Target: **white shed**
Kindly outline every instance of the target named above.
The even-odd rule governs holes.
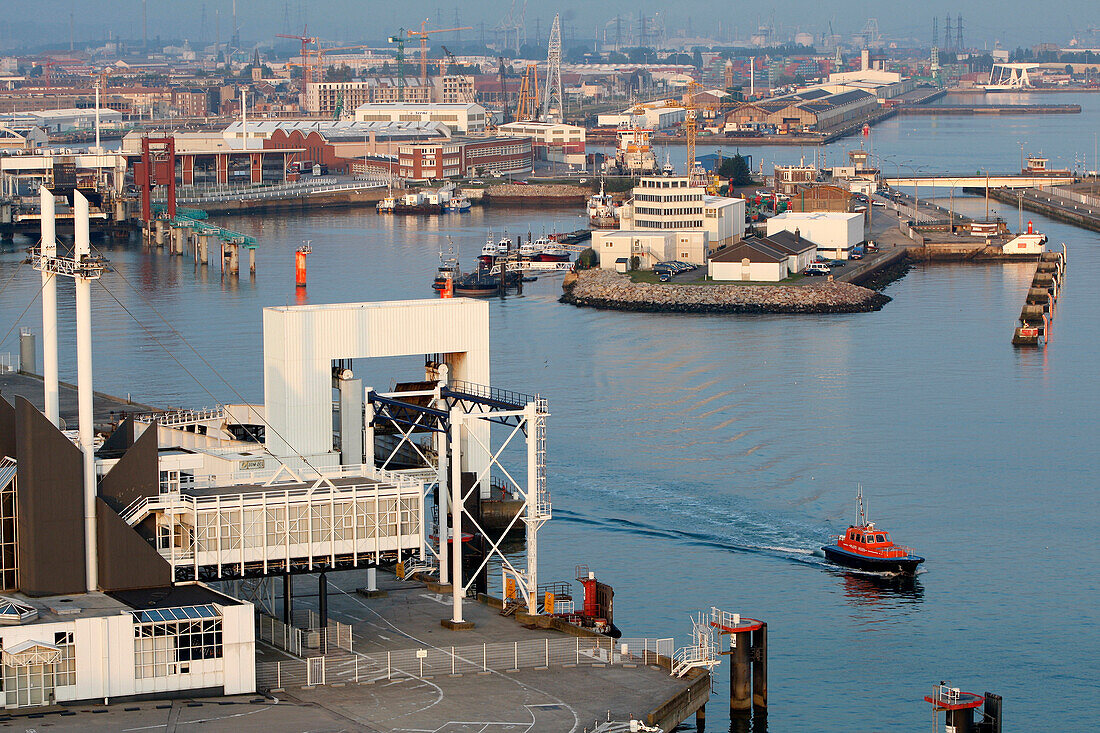
[[[708,274],[712,280],[734,281],[777,282],[786,278],[789,274],[788,255],[771,247],[758,239],[748,239],[722,249],[713,255],[708,262]]]
[[[768,219],[766,223],[766,234],[770,236],[780,231],[794,232],[798,230],[803,237],[816,243],[819,253],[837,259],[847,259],[852,248],[864,240],[864,215],[856,212],[784,212]]]

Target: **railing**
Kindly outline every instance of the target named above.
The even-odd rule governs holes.
[[[717,646],[713,644],[697,644],[678,649],[673,658],[670,672],[672,676],[681,677],[691,669],[698,667],[711,667],[717,662]]]
[[[390,680],[396,677],[412,677],[422,679],[426,677],[524,669],[548,669],[553,666],[608,665],[659,665],[669,670],[674,643],[672,639],[612,639],[604,637],[576,637],[495,643],[457,647],[432,647],[363,654],[315,657],[310,659],[257,663],[257,686],[261,689],[283,689],[293,686]]]
[[[449,386],[449,390],[460,395],[465,394],[475,397],[492,400],[517,407],[522,407],[539,399],[537,396],[458,380],[453,380]]]
[[[1067,189],[1060,187],[1051,187],[1050,192],[1060,197],[1086,205],[1100,207],[1100,197],[1083,194]]]
[[[177,203],[190,203],[194,204],[279,198],[284,198],[296,195],[308,195],[345,190],[357,190],[380,187],[386,185],[386,181],[380,178],[368,178],[342,182],[335,178],[314,179],[308,182],[286,183],[258,186],[236,186],[221,184],[210,186],[193,187],[189,189],[177,188]]]
[[[171,411],[144,413],[133,415],[134,421],[150,425],[154,420],[160,425],[166,427],[175,427],[213,420],[223,420],[226,415],[224,407],[220,405],[214,408],[190,409],[182,409]]]
[[[9,352],[0,355],[0,374],[8,374],[16,372],[20,369],[20,360],[18,355],[14,355]]]
[[[129,523],[141,515],[151,506],[163,505],[178,508],[185,507],[192,512],[213,507],[231,509],[235,506],[272,501],[277,497],[280,501],[289,502],[330,493],[334,499],[341,499],[347,496],[360,496],[366,498],[379,488],[377,482],[333,487],[323,484],[316,488],[312,485],[303,486],[296,482],[296,488],[287,488],[282,484],[273,484],[265,490],[197,497],[181,493],[169,493],[151,497],[139,497],[124,509],[120,516]],[[391,472],[375,470],[376,474],[389,474],[392,478],[382,479],[397,489],[397,497],[408,498],[409,491],[416,490],[418,496],[422,496],[423,482]],[[235,485],[236,481],[230,481],[213,477],[204,477],[189,484],[195,488],[203,488]],[[261,472],[271,476],[275,472]],[[384,498],[392,498],[388,491]],[[233,474],[234,480],[242,474]]]

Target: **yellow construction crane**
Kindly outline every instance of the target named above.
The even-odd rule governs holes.
[[[427,19],[422,22],[422,27],[420,31],[410,30],[407,31],[409,37],[420,37],[420,70],[421,82],[426,85],[427,83],[427,39],[429,35],[439,33],[467,30],[472,30],[472,27],[467,27],[433,30],[426,30]]]
[[[516,117],[516,121],[529,121],[534,120],[538,117],[540,104],[540,96],[536,64],[532,63],[527,65],[526,70],[522,79],[518,97]]]
[[[697,82],[693,81],[688,84],[685,107],[685,119],[684,123],[687,140],[687,157],[686,161],[687,175],[689,179],[689,185],[695,185],[697,179],[695,154],[696,150],[696,119],[697,115],[695,103],[695,96],[701,87]]]

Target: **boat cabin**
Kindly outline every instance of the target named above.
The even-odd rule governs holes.
[[[892,547],[893,545],[889,537],[889,533],[882,530],[875,529],[871,524],[864,526],[852,526],[848,528],[845,538],[847,541],[864,545],[875,545],[881,547]]]
[[[872,557],[889,558],[903,557],[910,554],[910,548],[895,545],[891,540],[888,532],[876,528],[871,522],[866,524],[849,526],[845,535],[837,537],[837,544],[843,549],[863,555]]]

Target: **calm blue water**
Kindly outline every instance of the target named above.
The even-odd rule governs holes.
[[[771,730],[917,730],[929,724],[923,697],[938,680],[1005,696],[1006,730],[1090,730],[1100,696],[1098,650],[1096,422],[1100,400],[1095,378],[1100,338],[1100,237],[1028,214],[1053,241],[1068,243],[1070,271],[1048,348],[1016,351],[1009,341],[1032,271],[1025,265],[943,265],[917,268],[885,291],[894,299],[879,313],[830,316],[659,316],[580,310],[558,303],[559,279],[546,279],[491,307],[494,383],[544,394],[551,402],[549,457],[555,518],[542,533],[542,580],[572,578],[574,564],[585,562],[616,589],[616,620],[629,635],[674,633],[685,643],[689,614],[713,605],[769,621]],[[150,330],[139,327],[103,289],[93,288],[97,387],[166,404],[200,406],[218,400],[261,399],[261,306],[299,302],[293,283],[293,248],[312,239],[307,303],[427,297],[440,243],[452,237],[469,263],[492,225],[496,234],[576,227],[578,211],[496,209],[452,219],[379,218],[372,211],[261,218],[218,218],[224,226],[256,234],[262,241],[257,279],[224,284],[216,274],[196,275],[191,263],[127,246],[106,247],[117,272],[102,281]],[[891,120],[875,129],[874,145],[929,162],[937,172],[1013,168],[1022,138],[1054,157],[1089,148],[1100,121],[1100,95],[1082,95],[1085,115],[986,119],[910,117]],[[864,485],[872,518],[929,559],[912,588],[896,589],[827,568],[817,549],[852,518],[856,484]],[[0,291],[0,336],[14,323],[38,327],[38,305],[17,318],[39,287],[30,273]],[[722,730],[729,670],[723,666],[710,712],[711,730]],[[178,344],[146,298],[218,369],[217,376]],[[72,364],[72,298],[64,293],[63,364]],[[8,244],[0,252],[0,288],[23,256]],[[960,209],[984,213],[982,199],[955,199]],[[195,380],[166,355],[154,338],[171,348]],[[18,350],[9,336],[0,351]]]

